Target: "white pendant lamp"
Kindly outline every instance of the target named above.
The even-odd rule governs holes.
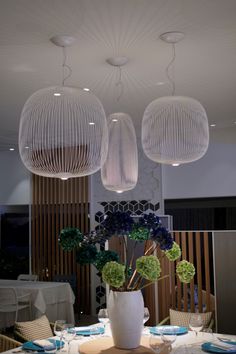
[[[65,79],[64,77],[62,86],[55,86],[42,89],[36,92],[28,99],[23,108],[20,120],[19,135],[19,148],[21,159],[28,170],[35,174],[48,177],[54,177],[65,179],[72,177],[78,177],[92,174],[100,169],[106,158],[108,147],[108,131],[105,113],[101,102],[91,93],[79,88],[64,86]],[[66,36],[55,36],[50,40],[55,44],[64,48],[72,44],[75,38]],[[65,63],[67,57],[64,57],[63,68],[71,70]]]
[[[109,146],[107,158],[105,163],[101,169],[101,177],[103,185],[107,190],[113,191],[120,193],[133,189],[136,186],[138,177],[138,157],[136,135],[132,120],[128,114],[119,112],[121,113],[112,113],[108,118]],[[125,65],[128,61],[128,58],[124,57],[115,57],[107,59],[107,62],[111,65],[117,67],[119,71],[119,79],[116,85],[122,89],[117,100],[121,98],[123,90],[123,85],[121,79],[121,66]]]
[[[198,101],[190,97],[178,96],[174,96],[175,90],[175,84],[169,75],[168,71],[170,66],[174,61],[175,57],[175,44],[185,36],[180,32],[169,32],[161,35],[160,38],[166,42],[172,44],[173,48],[173,57],[167,68],[167,75],[173,87],[172,92],[173,96],[162,97],[155,100],[149,104],[145,110],[142,123],[142,143],[143,149],[147,157],[156,162],[175,165],[179,164],[188,163],[200,159],[206,153],[209,142],[209,128],[207,116],[204,108]]]
[[[114,191],[121,193],[132,189],[136,186],[138,177],[138,158],[136,138],[135,130],[130,116],[125,113],[113,113],[108,118],[109,146],[107,158],[105,163],[101,169],[101,176],[103,185],[107,190]]]

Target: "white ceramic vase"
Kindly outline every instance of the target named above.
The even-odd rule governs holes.
[[[128,349],[137,348],[140,344],[141,336],[143,327],[144,309],[144,305],[142,293],[139,289],[138,291],[124,292],[120,292],[110,291],[108,302],[108,311],[113,340],[116,347],[123,349]]]

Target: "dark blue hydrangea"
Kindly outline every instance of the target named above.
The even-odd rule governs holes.
[[[108,215],[105,220],[101,224],[104,229],[105,233],[110,236],[115,235],[128,235],[131,231],[134,223],[133,219],[128,212],[120,212],[118,211]]]
[[[148,213],[150,214],[145,214],[139,219],[138,223],[139,227],[144,227],[148,229],[150,231],[155,230],[161,227],[161,221],[159,217],[153,213]]]
[[[159,244],[161,250],[165,251],[171,249],[173,245],[173,239],[170,233],[167,229],[163,227],[159,227],[158,229],[152,231],[150,239]]]

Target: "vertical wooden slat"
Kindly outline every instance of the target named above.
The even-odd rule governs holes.
[[[206,297],[205,301],[206,303],[206,307],[207,311],[211,311],[212,309],[211,310],[210,292],[210,275],[209,256],[209,250],[208,233],[206,232],[203,233],[204,241],[204,255],[205,273],[205,279],[206,293]]]
[[[72,223],[73,227],[76,227],[76,209],[75,205],[76,207],[75,201],[77,188],[75,187],[77,187],[77,183],[74,182],[76,181],[73,177],[72,181],[71,190],[71,195],[73,196],[72,213]]]
[[[45,265],[44,261],[43,236],[43,232],[42,213],[42,203],[41,199],[42,195],[42,178],[41,180],[38,176],[38,182],[39,186],[38,193],[39,213],[39,237],[40,249],[39,256],[40,264],[40,268],[42,271],[42,277],[44,281],[45,279]]]
[[[196,258],[197,272],[198,298],[198,304],[199,312],[202,312],[203,310],[202,297],[202,275],[201,256],[201,236],[200,232],[196,232]]]
[[[32,254],[31,258],[32,262],[32,270],[34,274],[38,274],[36,272],[37,268],[36,263],[36,256],[35,258],[36,250],[36,239],[35,235],[36,225],[36,221],[35,202],[35,188],[33,188],[34,184],[34,175],[31,175],[31,189],[32,197],[31,214],[32,212],[31,218],[32,216],[31,225],[31,243],[32,251],[31,249]]]
[[[60,180],[56,179],[53,181],[54,185],[54,190],[55,194],[54,196],[56,204],[55,203],[56,215],[56,224],[55,228],[56,232],[56,239],[58,239],[59,234],[60,216],[59,218],[60,213],[59,198],[59,181]],[[60,274],[60,252],[58,242],[56,244],[56,274]]]
[[[189,255],[189,262],[194,263],[194,258],[193,254],[194,250],[193,243],[193,232],[188,232],[188,237]],[[193,279],[190,283],[190,306],[191,312],[195,312],[194,292],[194,281]]]
[[[182,300],[181,302],[182,298],[182,286],[180,281],[178,277],[177,278],[177,309],[180,310],[181,310],[182,304]],[[177,244],[181,245],[180,240],[180,233],[178,232],[175,233],[175,237],[176,243],[179,243]]]
[[[182,257],[183,259],[187,259],[187,253],[186,236],[186,232],[181,232],[181,239]],[[184,310],[185,312],[188,311],[188,293],[187,284],[183,284],[183,294]]]
[[[87,201],[88,197],[88,178],[85,178],[84,176],[84,194],[83,198],[85,207],[84,209],[85,211],[85,230],[89,231],[89,220],[88,216],[89,212],[89,205]]]

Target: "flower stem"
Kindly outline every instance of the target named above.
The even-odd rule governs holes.
[[[154,284],[156,281],[151,281],[153,282],[150,282],[141,287],[140,290],[141,290],[152,284]],[[168,277],[169,277],[169,273],[168,275],[162,276],[162,277],[157,279],[157,280],[158,282],[159,281]]]
[[[127,287],[129,289],[130,288],[133,281],[137,273],[137,272],[136,268],[135,271],[134,271],[130,280]]]

